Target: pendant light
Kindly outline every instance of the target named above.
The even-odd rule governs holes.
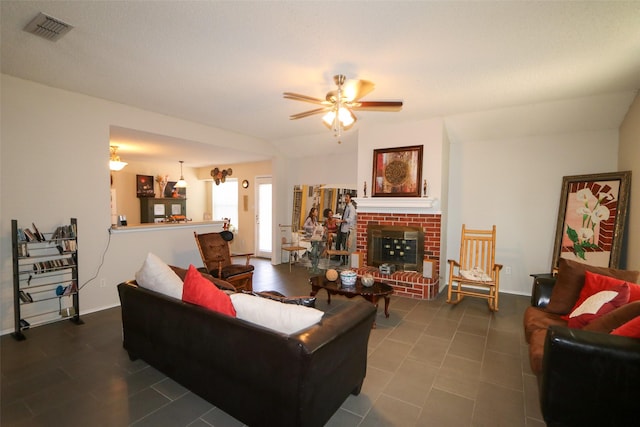
[[[180,178],[178,182],[174,185],[174,188],[186,188],[188,185],[183,176],[183,169],[182,169],[184,160],[183,162],[182,159],[180,162],[179,160],[181,171]]]

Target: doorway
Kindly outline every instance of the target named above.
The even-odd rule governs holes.
[[[255,253],[257,257],[266,258],[271,258],[273,250],[272,245],[272,178],[269,176],[256,177],[256,181],[255,195],[256,205],[255,209],[256,215],[256,229],[255,242],[256,242]]]

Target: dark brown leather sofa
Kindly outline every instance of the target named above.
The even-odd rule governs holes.
[[[548,277],[538,277],[534,281],[530,306],[525,314],[525,328],[529,343],[532,369],[538,378],[540,406],[545,421],[549,427],[628,426],[638,426],[640,422],[638,407],[640,400],[640,340],[610,334],[606,331],[585,330],[568,328],[558,314],[546,311],[557,279]],[[623,321],[637,313],[640,300],[620,308],[617,317]]]
[[[135,286],[135,281],[118,284],[122,313],[124,346],[132,360],[141,359],[216,406],[249,426],[323,426],[331,417],[349,395],[359,393],[366,374],[367,346],[376,311],[373,305],[361,300],[348,301],[324,315],[320,323],[293,335],[281,334],[265,328]]]

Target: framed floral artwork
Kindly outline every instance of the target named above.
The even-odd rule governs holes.
[[[586,175],[567,176],[563,177],[554,248],[552,268],[557,268],[559,258],[566,258],[591,265],[614,268],[619,268],[620,257],[628,208],[631,177],[631,171],[616,172]]]
[[[423,145],[383,149],[374,149],[373,161],[372,197],[420,197],[420,186],[422,175]]]

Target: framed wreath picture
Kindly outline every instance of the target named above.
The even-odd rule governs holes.
[[[423,145],[374,150],[373,163],[372,197],[420,197],[420,186],[422,175]]]
[[[631,171],[617,172],[587,175],[566,176],[563,178],[556,232],[552,268],[557,268],[559,259],[566,258],[591,265],[612,268],[619,268],[620,257],[628,207],[631,177]]]

